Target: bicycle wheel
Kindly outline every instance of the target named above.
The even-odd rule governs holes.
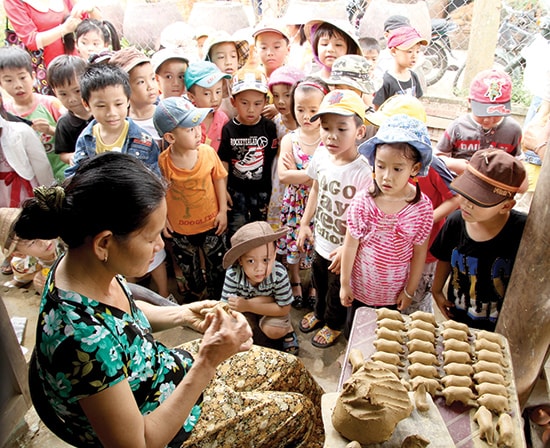
[[[428,86],[432,85],[439,81],[442,78],[446,71],[448,66],[448,57],[445,49],[438,41],[433,41],[424,49],[424,60],[421,66],[423,72]]]

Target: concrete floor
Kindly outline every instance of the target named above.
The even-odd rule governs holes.
[[[326,349],[315,348],[311,343],[311,338],[314,333],[304,334],[298,330],[298,323],[307,310],[298,311],[293,309],[291,315],[292,321],[298,335],[300,350],[299,356],[309,370],[326,392],[336,392],[341,369],[341,363],[346,347],[345,339],[341,337],[335,345]],[[24,332],[22,345],[26,351],[25,356],[28,362],[34,345],[37,319],[40,296],[32,289],[17,289],[0,286],[0,295],[6,306],[10,317],[27,317],[27,324]],[[19,428],[15,428],[16,439],[5,448],[44,448],[65,448],[70,446],[63,442],[50,432],[39,419],[32,407],[27,413]],[[157,333],[158,339],[168,346],[174,346],[198,338],[199,334],[188,329],[177,328]],[[2,284],[12,277],[6,276],[1,276]],[[171,291],[175,294],[176,289],[174,284],[171,284]],[[304,279],[304,291],[306,291],[307,279]]]

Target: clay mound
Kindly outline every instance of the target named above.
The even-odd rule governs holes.
[[[363,444],[382,443],[390,438],[398,422],[410,416],[413,407],[407,391],[396,375],[389,370],[369,361],[364,363],[363,367],[358,370],[344,383],[342,392],[338,398],[332,416],[332,422],[335,429],[343,436],[350,440],[354,440]]]

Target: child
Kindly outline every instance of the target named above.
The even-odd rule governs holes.
[[[302,293],[300,273],[301,261],[303,266],[311,266],[312,247],[306,243],[305,251],[301,254],[297,244],[297,235],[304,210],[306,206],[312,180],[306,173],[306,168],[318,147],[322,145],[320,131],[320,120],[311,121],[312,117],[317,113],[324,97],[328,92],[328,86],[319,78],[309,77],[297,83],[292,92],[293,113],[299,125],[299,129],[284,136],[281,142],[281,152],[278,163],[278,170],[280,182],[286,185],[282,202],[280,217],[280,224],[288,227],[291,231],[278,241],[278,253],[285,255],[290,277],[294,298],[293,306],[298,310],[306,306],[313,308],[315,300],[316,290],[312,287],[305,302]]]
[[[315,62],[320,65],[320,71],[311,74],[320,77],[325,80],[329,78],[334,61],[339,57],[348,54],[352,54],[361,55],[361,50],[353,29],[349,22],[334,20],[325,19],[321,20],[311,20],[307,22],[304,28],[306,35],[310,40]]]
[[[298,125],[294,117],[292,106],[291,91],[294,84],[304,78],[304,72],[289,66],[282,66],[274,71],[269,79],[268,86],[274,101],[274,106],[278,113],[272,119],[276,126],[278,142],[281,142],[283,137],[292,130],[296,129]],[[284,185],[280,184],[278,172],[277,173],[279,152],[273,162],[272,171],[272,188],[270,200],[268,208],[268,215],[267,220],[274,229],[279,228],[281,224],[280,219],[281,206],[284,194]]]
[[[347,214],[347,228],[342,256],[340,297],[343,305],[348,308],[345,334],[349,335],[356,309],[362,306],[390,308],[404,310],[410,305],[421,278],[428,246],[428,238],[433,222],[433,209],[430,201],[421,191],[417,181],[415,187],[408,181],[419,176],[426,176],[432,159],[432,150],[426,126],[421,122],[404,114],[399,114],[391,117],[382,125],[375,136],[360,146],[359,150],[366,157],[373,168],[374,180],[372,187],[359,193],[352,201]]]
[[[382,85],[375,95],[373,101],[374,108],[376,109],[387,99],[394,95],[411,95],[417,98],[422,97],[423,93],[422,87],[417,74],[411,70],[414,66],[420,54],[422,45],[427,45],[427,41],[423,39],[415,28],[409,26],[396,29],[389,38],[388,43],[388,47],[394,59],[394,63],[393,68],[389,69],[384,73]]]
[[[0,245],[5,259],[11,259],[11,265],[13,272],[13,279],[3,284],[5,287],[25,287],[32,282],[35,289],[38,293],[42,292],[49,269],[57,258],[64,252],[64,244],[59,239],[45,240],[38,239],[32,240],[26,240],[17,238],[13,229],[22,209],[17,208],[0,208]]]
[[[191,293],[197,298],[206,290],[210,299],[218,300],[222,289],[224,274],[222,267],[222,258],[226,251],[225,232],[227,228],[227,201],[226,182],[227,172],[212,147],[201,143],[201,131],[200,124],[212,110],[195,108],[187,99],[174,97],[162,100],[155,110],[154,123],[159,133],[170,144],[169,148],[161,153],[159,161],[163,177],[169,182],[167,197],[168,214],[167,219],[167,230],[171,237],[173,252]],[[200,251],[203,252],[206,265],[206,284],[201,270]]]
[[[82,99],[85,107],[90,111],[94,118],[82,132],[77,141],[75,154],[73,160],[74,164],[66,170],[66,176],[72,176],[80,164],[97,154],[113,150],[134,155],[144,163],[154,172],[160,175],[158,165],[159,147],[150,135],[144,130],[135,124],[131,118],[127,118],[127,112],[131,91],[128,75],[118,67],[108,64],[90,65],[81,78],[80,83]]]
[[[84,61],[88,62],[90,57],[94,54],[99,54],[103,51],[109,50],[116,51],[120,50],[120,40],[117,32],[114,26],[111,22],[105,20],[85,19],[77,26],[74,32],[74,36],[75,42],[70,46],[74,45],[80,56]],[[67,39],[65,39],[65,46],[67,49]]]
[[[14,46],[0,48],[0,86],[13,98],[13,103],[5,103],[6,110],[26,119],[32,121],[32,127],[38,134],[43,144],[55,178],[61,182],[64,178],[64,172],[67,166],[55,152],[55,131],[56,123],[64,111],[61,102],[54,97],[33,92],[33,84],[34,78],[30,54],[21,48]]]
[[[153,114],[154,114],[158,97],[158,90],[152,65],[151,60],[135,47],[127,47],[114,53],[109,62],[111,64],[119,67],[128,74],[131,91],[129,102],[130,104],[128,115],[137,125],[149,133],[160,147],[162,144],[162,138],[158,134],[153,122]]]
[[[261,113],[266,103],[268,90],[267,81],[264,74],[260,70],[251,71],[244,69],[233,75],[232,94],[231,101],[237,112],[237,116],[223,126],[222,133],[222,138],[218,154],[229,174],[227,187],[230,197],[230,208],[228,219],[228,226],[230,236],[247,222],[256,221],[265,221],[267,217],[267,210],[272,187],[271,182],[272,163],[277,153],[278,143],[275,125],[272,121],[262,117]]]
[[[514,197],[525,178],[525,171],[521,162],[503,150],[489,149],[475,152],[465,170],[450,186],[460,195],[460,210],[451,214],[431,247],[431,251],[438,260],[432,291],[435,300],[444,317],[463,322],[472,327],[494,331],[503,302],[527,216],[512,209],[515,203]],[[442,289],[450,276],[446,297]]]
[[[383,72],[379,73],[377,69],[381,51],[381,47],[379,42],[376,38],[372,37],[363,37],[359,39],[360,47],[362,51],[364,57],[370,64],[370,69],[369,74],[376,92],[381,86],[383,81],[382,80]]]
[[[356,140],[362,138],[365,131],[364,119],[365,115],[364,103],[358,95],[348,90],[334,90],[325,96],[318,112],[311,120],[321,119],[321,140],[325,146],[317,148],[305,172],[313,179],[307,204],[302,217],[298,235],[298,247],[304,251],[306,240],[313,240],[310,225],[315,214],[314,229],[314,252],[312,264],[312,276],[318,298],[313,312],[306,314],[300,322],[300,330],[306,333],[322,327],[311,340],[315,347],[325,348],[334,344],[339,336],[346,319],[346,309],[341,305],[339,296],[341,252],[345,234],[347,209],[356,192],[368,189],[372,183],[372,171],[367,162],[357,151]]]
[[[165,49],[160,50],[153,54],[151,61],[160,93],[160,99],[164,99],[170,97],[182,97],[185,93],[185,85],[184,76],[189,64],[189,60],[177,49]]]
[[[256,30],[253,34],[254,42],[254,47],[257,51],[265,72],[267,78],[270,79],[271,75],[275,70],[284,65],[289,54],[289,37],[281,30],[276,26],[264,24],[258,26]]]
[[[92,115],[83,105],[80,90],[79,79],[86,69],[87,65],[83,59],[76,56],[66,55],[61,55],[54,58],[48,67],[47,72],[48,83],[55,95],[67,110],[67,112],[59,118],[55,131],[55,152],[65,164],[71,165],[75,150],[77,138],[92,119]]]
[[[470,85],[469,102],[471,106],[471,113],[465,114],[455,119],[447,129],[436,147],[436,152],[445,162],[451,171],[457,174],[464,172],[469,160],[475,152],[482,148],[496,148],[501,149],[514,156],[521,154],[520,142],[522,134],[521,127],[517,121],[508,116],[511,112],[511,101],[512,81],[509,75],[500,70],[488,69],[477,74]]]
[[[276,260],[274,242],[285,234],[288,229],[284,228],[274,231],[267,222],[251,222],[240,228],[231,239],[231,248],[225,255],[223,259],[223,268],[227,270],[221,300],[228,303],[231,309],[244,313],[255,332],[253,342],[262,345],[261,337],[267,337],[266,345],[275,345],[275,341],[282,343],[282,350],[293,355],[298,355],[299,348],[297,336],[293,329],[290,317],[290,306],[292,302],[292,296],[289,279],[284,265]],[[258,327],[262,334],[257,334]]]
[[[214,63],[206,61],[199,61],[197,62],[192,62],[185,74],[185,79],[186,87],[188,92],[187,96],[196,107],[201,108],[209,108],[211,110],[200,124],[201,128],[201,142],[211,146],[217,152],[220,145],[222,128],[229,121],[228,117],[220,108],[223,97],[223,91],[225,80],[231,79],[231,76],[221,71]]]

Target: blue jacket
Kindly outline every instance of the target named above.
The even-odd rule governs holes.
[[[160,171],[158,165],[158,159],[160,152],[159,147],[150,135],[130,118],[126,118],[129,123],[128,134],[121,152],[133,155],[140,160],[156,174],[160,177]],[[96,139],[93,134],[92,128],[97,122],[95,119],[90,122],[77,139],[74,158],[74,164],[65,170],[65,176],[70,178],[75,172],[80,164],[96,155]]]

